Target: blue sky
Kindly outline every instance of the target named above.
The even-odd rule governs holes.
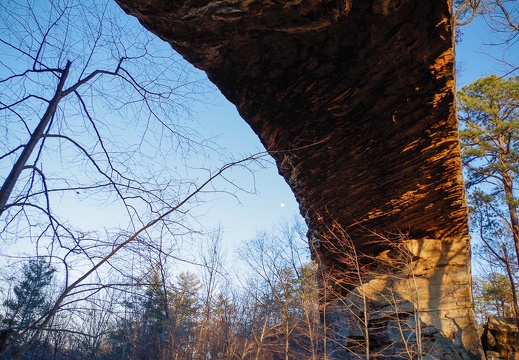
[[[456,59],[459,70],[457,76],[457,85],[458,89],[474,81],[479,78],[493,74],[502,75],[509,73],[512,69],[506,62],[512,63],[518,66],[519,54],[519,45],[516,40],[510,44],[494,45],[498,40],[482,18],[476,18],[473,22],[461,28],[463,33],[461,43],[456,46]],[[517,70],[509,75],[519,75]]]

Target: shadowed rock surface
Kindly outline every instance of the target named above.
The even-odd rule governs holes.
[[[484,327],[482,338],[483,346],[486,352],[487,360],[512,360],[519,359],[519,332],[515,318],[490,317]]]
[[[432,327],[457,350],[434,350],[433,355],[445,358],[477,358],[480,346],[475,328],[471,302],[468,233],[454,100],[453,47],[450,0],[300,0],[286,1],[232,0],[218,1],[196,0],[116,0],[126,12],[137,17],[143,25],[169,43],[192,64],[206,73],[238,110],[276,160],[279,171],[293,190],[310,229],[309,241],[324,268],[349,269],[340,258],[345,249],[331,239],[338,228],[348,234],[359,252],[376,256],[388,247],[372,241],[375,232],[402,242],[411,255],[413,271],[402,278],[401,284],[418,283],[412,295],[399,294],[402,299],[411,303],[425,325]],[[345,288],[327,300],[333,309],[350,290]],[[382,291],[390,287],[378,277],[375,282]],[[343,319],[340,308],[330,319]]]

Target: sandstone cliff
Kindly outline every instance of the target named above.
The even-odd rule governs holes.
[[[479,344],[471,308],[468,232],[454,101],[453,48],[453,33],[449,0],[296,0],[288,1],[230,0],[215,1],[199,0],[117,0],[123,9],[140,20],[142,24],[166,41],[196,67],[203,70],[236,107],[276,161],[279,171],[294,191],[310,229],[309,241],[325,268],[349,269],[339,260],[345,250],[328,241],[338,229],[351,238],[357,251],[374,255],[388,250],[382,244],[372,242],[375,233],[403,243],[411,255],[413,272],[402,284],[414,281],[418,287],[418,296],[401,294],[402,299],[411,302],[425,326],[435,328],[439,338],[448,339],[465,359],[478,358]],[[437,349],[430,354],[449,357],[458,351]],[[384,279],[373,279],[383,290],[389,287]],[[350,289],[343,288],[336,297],[347,296]]]

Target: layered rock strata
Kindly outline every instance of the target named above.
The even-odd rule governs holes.
[[[342,329],[346,299],[354,291],[351,286],[340,286],[355,267],[340,260],[350,249],[337,237],[337,233],[352,240],[356,253],[366,255],[361,266],[373,266],[380,254],[391,257],[390,245],[399,241],[410,256],[410,271],[403,271],[397,282],[378,275],[368,280],[383,294],[397,284],[398,299],[412,305],[424,328],[432,328],[438,345],[444,341],[459,350],[460,359],[478,358],[480,345],[474,326],[471,304],[468,233],[454,99],[453,40],[450,0],[288,0],[284,1],[236,0],[116,0],[126,12],[137,17],[143,25],[166,41],[189,62],[206,73],[238,110],[276,161],[279,171],[293,190],[310,229],[309,242],[325,273],[333,270],[336,291],[324,297],[331,311],[324,311],[337,329]],[[337,350],[355,342],[342,331],[343,339],[335,343]],[[382,307],[389,305],[377,300],[377,292],[370,292],[366,298]],[[383,343],[391,340],[391,330],[386,327]],[[444,354],[431,345],[429,354],[437,356]],[[387,241],[376,241],[382,235]]]

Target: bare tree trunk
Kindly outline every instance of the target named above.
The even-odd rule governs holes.
[[[505,190],[505,199],[506,197],[510,218],[510,225],[515,248],[517,264],[519,267],[519,218],[514,196],[513,191],[513,181],[511,177],[507,176],[503,179],[503,183]],[[511,269],[508,254],[503,246],[503,250],[505,253],[505,257],[507,261],[505,263],[507,275],[510,282],[513,301],[513,305],[516,322],[519,327],[518,301],[516,291],[515,282],[513,278],[513,270]]]
[[[517,326],[519,327],[519,320],[518,301],[516,292],[515,279],[514,281],[513,270],[510,264],[508,252],[505,246],[502,246],[503,253],[506,260],[505,264],[507,276],[510,282],[511,291],[513,300],[512,306]]]
[[[285,297],[285,360],[289,360],[289,355],[290,341],[289,343],[290,335],[290,328],[289,324],[290,320],[289,309],[289,299],[288,295],[286,296]]]
[[[269,321],[269,317],[268,314],[265,318],[264,325],[263,325],[260,337],[259,342],[257,342],[257,346],[255,360],[260,360],[261,358],[260,356],[264,339],[264,338],[266,334],[268,321]]]
[[[53,98],[51,99],[47,108],[36,128],[32,134],[29,141],[24,147],[22,152],[15,163],[10,173],[4,182],[0,191],[0,217],[5,210],[7,202],[21,173],[24,169],[28,160],[39,141],[43,138],[45,130],[53,118],[56,112],[59,103],[63,97],[63,93],[62,92],[70,70],[72,63],[71,61],[67,61],[65,68],[63,69]]]

